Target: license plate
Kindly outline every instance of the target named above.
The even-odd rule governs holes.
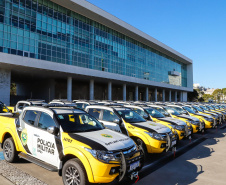
[[[138,166],[139,168],[140,162],[141,161],[139,161],[132,163],[130,166],[130,170],[133,170],[137,168]]]
[[[175,139],[173,142],[172,140],[172,146],[176,145],[176,141],[177,142]]]

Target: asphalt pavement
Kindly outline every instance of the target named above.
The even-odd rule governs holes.
[[[155,171],[149,174],[149,171],[145,170],[140,173],[140,180],[135,184],[138,185],[150,184],[157,185],[185,185],[189,184],[200,185],[206,184],[211,185],[226,185],[226,177],[225,173],[226,163],[225,157],[226,149],[226,129],[220,129],[216,130],[214,129],[210,131],[209,130],[209,134],[204,136],[205,140],[182,155],[171,160],[171,161]]]

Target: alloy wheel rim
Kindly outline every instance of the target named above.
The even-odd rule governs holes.
[[[5,157],[8,159],[10,159],[12,155],[12,148],[10,144],[10,143],[7,142],[4,148],[5,153]]]
[[[71,166],[67,168],[65,176],[66,176],[66,179],[67,185],[79,185],[81,181],[80,178],[80,176],[77,169],[74,167]]]

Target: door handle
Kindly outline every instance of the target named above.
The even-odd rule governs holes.
[[[35,134],[34,135],[34,136],[39,137],[41,137],[39,135]]]

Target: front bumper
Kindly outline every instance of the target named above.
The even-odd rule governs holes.
[[[124,153],[124,161],[122,162],[108,163],[104,163],[94,158],[95,157],[89,158],[89,160],[93,174],[94,182],[92,183],[109,183],[115,180],[116,178],[120,179],[120,177],[123,179],[124,176],[128,174],[141,169],[143,165],[143,155],[141,155],[141,151],[135,151],[131,153],[126,155]],[[140,164],[138,168],[131,170],[128,171],[129,165],[136,161],[140,161]],[[123,177],[122,176],[122,172],[119,170],[122,168],[122,164],[124,164],[126,165],[123,172]],[[112,173],[112,169],[114,169],[114,173]],[[131,155],[133,157],[131,157],[127,155]]]

